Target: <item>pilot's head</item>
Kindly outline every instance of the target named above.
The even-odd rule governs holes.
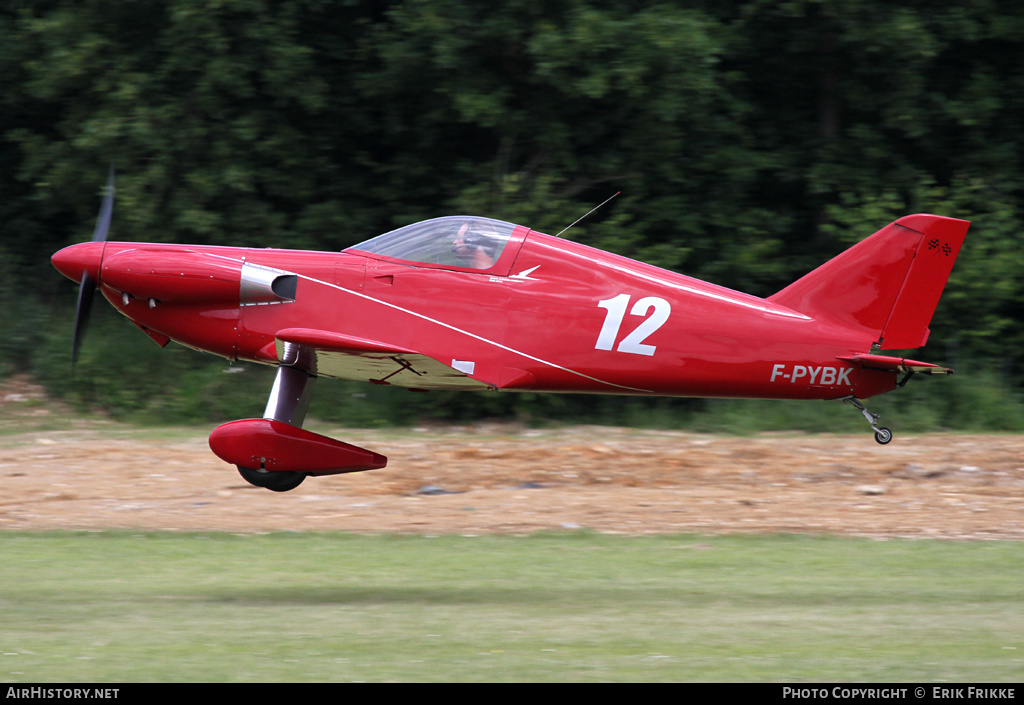
[[[496,233],[485,229],[478,226],[471,221],[466,221],[461,226],[452,244],[452,251],[471,266],[478,267],[490,266],[494,261],[499,245],[499,240]]]

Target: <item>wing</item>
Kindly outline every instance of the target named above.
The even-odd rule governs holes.
[[[486,390],[488,385],[472,377],[473,363],[453,359],[449,365],[423,353],[375,341],[333,332],[312,329],[291,328],[278,331],[276,338],[277,357],[282,364],[297,367],[316,375],[417,389]]]

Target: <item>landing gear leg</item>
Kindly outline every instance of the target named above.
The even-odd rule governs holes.
[[[301,427],[308,409],[315,383],[317,378],[297,368],[282,365],[277,368],[277,373],[265,411],[263,418],[283,422],[294,426]],[[243,478],[251,484],[278,492],[283,492],[296,488],[305,478],[308,473],[292,471],[269,471],[264,468],[249,468],[238,465],[238,471]]]
[[[881,427],[877,425],[879,415],[869,411],[865,407],[859,400],[852,396],[844,397],[841,401],[849,403],[860,411],[875,432],[874,436],[877,443],[884,445],[889,443],[892,439],[892,434],[891,430],[885,427]]]
[[[275,420],[301,427],[308,409],[317,377],[310,375],[299,369],[282,365],[277,368],[277,373],[266,408],[263,418]]]

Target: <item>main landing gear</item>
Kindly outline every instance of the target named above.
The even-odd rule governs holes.
[[[277,368],[277,372],[263,418],[282,422],[296,426],[301,426],[307,412],[317,377],[308,374],[296,368],[281,365]],[[299,486],[307,478],[307,473],[295,471],[270,471],[264,468],[252,468],[237,465],[238,473],[250,484],[277,492],[286,492]]]
[[[294,489],[309,476],[318,476],[369,470],[386,466],[387,457],[301,428],[316,378],[300,369],[283,365],[278,368],[277,376],[263,418],[232,421],[218,427],[210,434],[210,447],[218,457],[236,466],[241,476],[250,484],[276,492],[284,492]]]
[[[865,407],[859,400],[852,396],[848,396],[839,400],[843,402],[849,403],[860,411],[875,432],[874,436],[877,443],[884,445],[889,443],[892,439],[892,433],[890,429],[885,427],[881,427],[877,425],[879,415],[869,411]]]

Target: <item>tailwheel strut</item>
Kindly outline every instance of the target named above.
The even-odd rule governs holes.
[[[892,439],[892,433],[890,429],[886,427],[881,427],[876,424],[881,416],[870,411],[856,398],[852,396],[848,396],[841,399],[840,401],[846,402],[858,409],[871,426],[874,431],[874,435],[876,442],[883,445],[889,443]]]

